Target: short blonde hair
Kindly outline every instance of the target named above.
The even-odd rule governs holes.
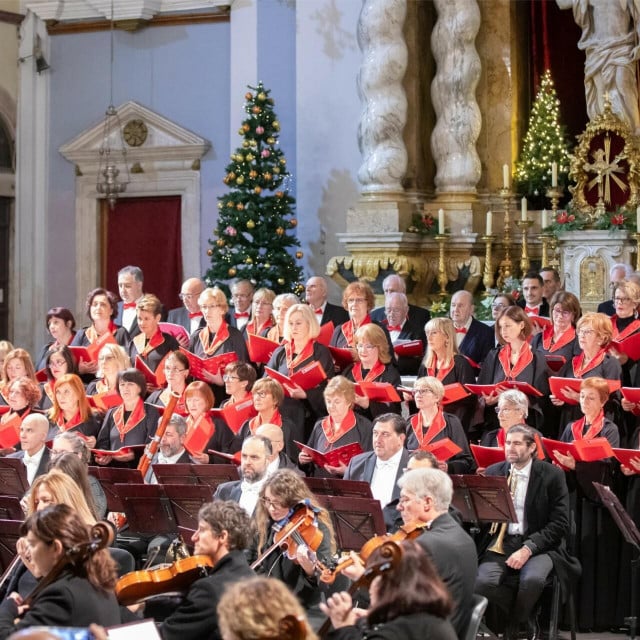
[[[316,315],[308,304],[297,303],[290,306],[286,313],[283,331],[284,339],[288,341],[290,340],[289,319],[295,313],[299,313],[308,326],[310,339],[314,339],[320,334],[320,326]]]
[[[609,383],[606,379],[594,376],[583,379],[580,386],[580,391],[591,389],[595,390],[598,394],[600,399],[603,404],[609,399],[610,393]]]
[[[378,359],[384,364],[388,364],[391,360],[391,358],[388,341],[384,331],[381,327],[373,323],[368,323],[358,328],[354,336],[354,343],[356,346],[360,343],[367,341],[372,345],[378,349]]]
[[[615,299],[615,293],[619,290],[627,296],[629,297],[636,307],[640,304],[640,286],[635,282],[627,280],[622,280],[615,285],[613,295]]]
[[[355,403],[355,383],[343,376],[338,375],[330,379],[324,391],[324,397],[335,395],[340,395],[344,397],[351,406]]]
[[[228,302],[225,294],[219,287],[211,287],[203,290],[199,296],[197,302],[199,306],[209,303],[218,304],[223,310],[225,314],[228,310]]]
[[[136,304],[136,311],[142,311],[150,313],[154,316],[162,315],[162,304],[158,297],[153,294],[144,294]]]
[[[435,377],[431,376],[426,376],[417,378],[414,384],[414,389],[418,387],[424,388],[431,392],[436,398],[439,403],[444,396],[444,386],[440,380]]]
[[[124,348],[117,344],[113,343],[108,343],[101,348],[98,355],[98,360],[100,363],[100,356],[103,354],[113,357],[116,362],[118,367],[118,371],[121,371],[131,367],[131,362],[129,357]],[[99,363],[99,368],[95,377],[102,378],[103,374],[101,365]]]
[[[576,327],[576,333],[578,333],[583,326],[592,329],[601,337],[600,346],[602,347],[608,344],[613,339],[613,326],[610,317],[603,313],[591,312],[586,312],[578,321]]]
[[[284,390],[281,384],[277,381],[269,377],[265,377],[257,380],[253,385],[251,391],[252,395],[258,392],[266,392],[272,396],[276,406],[280,406],[284,399]]]

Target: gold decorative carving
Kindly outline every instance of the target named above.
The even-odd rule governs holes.
[[[139,147],[143,145],[147,139],[148,133],[147,127],[143,120],[139,119],[132,119],[127,122],[123,128],[123,138],[128,145],[132,147]]]
[[[200,159],[195,159],[197,160],[194,160],[191,166],[191,169],[195,171],[200,171],[201,167],[201,163]]]
[[[140,174],[144,173],[144,169],[138,161],[131,166],[130,173],[135,174]]]
[[[602,257],[598,256],[590,256],[583,259],[580,265],[580,297],[583,302],[602,302],[607,296],[605,292],[605,280],[606,266]]]

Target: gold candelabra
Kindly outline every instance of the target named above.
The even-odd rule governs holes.
[[[499,193],[504,203],[504,226],[502,244],[504,251],[504,256],[500,264],[500,271],[498,279],[498,287],[501,288],[504,283],[512,274],[511,247],[510,227],[511,223],[510,218],[510,212],[513,201],[514,195],[510,188],[501,188]]]
[[[523,275],[529,270],[530,262],[528,252],[528,229],[533,225],[533,221],[529,219],[524,220],[516,220],[515,223],[522,233],[522,252],[520,262],[520,268]]]
[[[551,234],[541,234],[540,237],[542,245],[542,253],[541,264],[546,267],[549,263],[548,261],[549,255],[549,247],[551,239],[555,237]]]
[[[636,232],[636,233],[631,234],[631,238],[636,242],[636,271],[640,271],[640,232]]]
[[[553,235],[543,235],[543,265],[547,264],[551,267],[559,270],[560,266],[560,262],[557,257],[557,238]],[[563,194],[563,191],[557,186],[555,187],[550,187],[546,192],[546,196],[551,200],[553,220],[557,219],[557,214],[559,201]],[[551,258],[545,262],[545,255],[546,253],[548,258],[549,249],[551,254]],[[545,244],[545,237],[547,241]]]
[[[494,272],[492,256],[492,246],[496,239],[497,235],[484,235],[480,238],[485,244],[485,260],[483,276],[483,283],[485,287],[485,291],[483,295],[489,295],[489,290],[493,288],[494,282]]]
[[[550,187],[546,192],[546,196],[551,200],[552,206],[552,211],[555,219],[557,213],[559,202],[563,194],[562,190],[556,186],[557,187]]]
[[[435,239],[438,243],[439,247],[438,266],[438,282],[440,286],[439,296],[443,299],[445,298],[447,294],[446,290],[447,278],[445,266],[445,244],[450,234],[445,233],[436,235]]]

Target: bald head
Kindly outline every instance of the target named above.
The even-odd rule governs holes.
[[[24,419],[20,427],[20,441],[22,450],[27,452],[30,456],[36,454],[44,447],[50,426],[46,417],[41,414],[29,414]]]
[[[465,325],[473,313],[474,307],[472,294],[464,289],[453,294],[450,307],[450,316],[453,321],[455,326],[459,328]]]
[[[273,453],[269,458],[270,462],[279,456],[284,447],[284,438],[282,428],[276,425],[268,423],[264,423],[257,428],[254,434],[268,439],[271,442]]]
[[[325,302],[327,298],[327,284],[323,277],[317,276],[312,276],[307,281],[305,287],[305,297],[306,301],[312,308],[316,309],[322,306]]]
[[[205,284],[203,280],[196,277],[185,279],[181,287],[180,297],[186,309],[191,313],[199,312],[198,299],[200,295],[205,288]]]

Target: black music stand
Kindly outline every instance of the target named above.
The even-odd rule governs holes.
[[[182,528],[193,530],[198,527],[198,513],[203,504],[211,502],[212,498],[211,490],[208,485],[187,485],[165,484],[161,486],[167,498],[169,499],[178,528]]]
[[[19,498],[14,496],[0,495],[0,519],[5,520],[22,520],[24,517],[24,513],[21,506]]]
[[[21,458],[16,458],[2,457],[0,460],[0,483],[3,495],[12,496],[22,498],[29,489],[29,484],[27,478],[26,468]]]
[[[198,484],[198,479],[191,471],[192,463],[160,464],[155,463],[151,465],[154,473],[159,484],[170,484],[193,485]]]
[[[386,535],[386,528],[380,502],[372,498],[346,497],[323,495],[318,495],[318,502],[329,512],[334,529],[338,548],[342,550],[354,550],[359,551],[366,542],[376,535]]]
[[[177,525],[171,502],[160,485],[130,484],[116,484],[115,488],[122,504],[131,532],[146,535],[155,535],[175,533],[177,529]]]
[[[0,522],[0,571],[4,572],[14,559],[17,553],[16,547],[16,543],[20,536],[20,528],[22,524],[22,520],[8,520],[2,519]]]
[[[340,478],[320,478],[304,477],[303,479],[311,491],[316,495],[322,495],[361,498],[373,498],[369,482],[352,480],[344,480]]]
[[[631,563],[630,616],[626,617],[624,622],[629,625],[629,637],[634,640],[636,636],[637,626],[637,618],[636,614],[638,603],[637,599],[638,571],[640,560],[640,532],[634,522],[610,488],[594,481],[593,486],[601,502],[608,510],[616,525],[625,539],[633,548],[635,556]]]
[[[98,479],[106,495],[108,511],[117,512],[124,512],[124,507],[115,485],[129,485],[134,484],[139,485],[143,484],[143,478],[141,472],[136,469],[111,467],[89,466],[88,473]]]
[[[451,475],[454,491],[452,503],[461,513],[464,522],[470,522],[476,525],[480,522],[518,522],[507,478],[502,476],[460,475]]]
[[[236,481],[240,479],[239,470],[235,465],[223,464],[207,464],[201,465],[192,463],[191,468],[192,473],[197,479],[198,484],[206,485],[210,487],[212,496],[219,484],[231,481]]]

